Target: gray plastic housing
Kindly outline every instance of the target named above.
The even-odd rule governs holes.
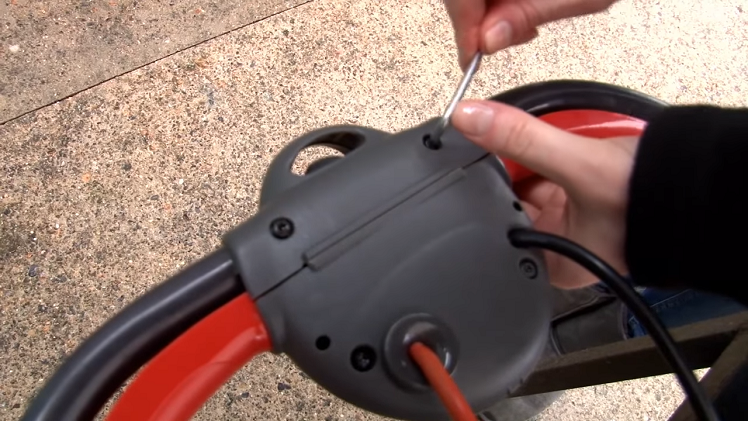
[[[419,421],[445,420],[449,418],[438,398],[428,387],[407,383],[416,368],[393,357],[403,353],[386,350],[407,339],[394,337],[408,318],[434,320],[435,338],[444,338],[445,343],[426,345],[445,346],[456,359],[450,367],[454,378],[476,413],[492,405],[522,384],[543,352],[550,320],[550,289],[541,253],[511,247],[506,234],[513,228],[530,226],[529,218],[520,209],[501,162],[449,128],[442,137],[442,148],[435,150],[424,147],[423,137],[434,129],[435,119],[396,135],[356,126],[332,127],[312,132],[291,142],[270,166],[262,189],[260,212],[224,237],[225,243],[270,332],[275,353],[285,353],[314,380],[339,397],[361,408],[390,417]],[[290,168],[301,149],[323,143],[342,151],[345,157],[328,161],[306,176],[293,175]],[[352,364],[352,353],[362,345],[374,351],[374,362],[366,372]],[[276,218],[287,218],[294,225],[291,236],[277,239],[270,228]],[[539,269],[531,277],[519,265],[529,259]]]

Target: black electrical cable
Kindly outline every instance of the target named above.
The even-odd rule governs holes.
[[[568,258],[579,264],[596,276],[614,292],[644,326],[679,380],[697,416],[704,421],[719,421],[718,414],[682,357],[675,342],[667,330],[630,284],[614,269],[596,255],[579,245],[562,237],[529,229],[516,229],[509,232],[509,240],[515,247],[524,248],[537,248],[552,251]]]

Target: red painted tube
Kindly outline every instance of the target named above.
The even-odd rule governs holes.
[[[238,370],[257,355],[271,350],[271,342],[264,324],[251,298],[245,294],[238,297],[211,314],[188,330],[152,359],[126,389],[106,419],[108,421],[188,421],[216,391]]]

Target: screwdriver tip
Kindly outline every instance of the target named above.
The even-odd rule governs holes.
[[[455,110],[457,105],[464,95],[470,83],[478,68],[483,56],[482,52],[478,52],[473,58],[460,83],[437,126],[430,136],[432,142],[437,142],[440,146],[441,142],[441,136],[443,135],[451,121],[451,117]]]

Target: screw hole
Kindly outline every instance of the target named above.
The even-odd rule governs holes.
[[[537,264],[532,260],[528,258],[523,258],[520,262],[519,266],[521,271],[527,278],[531,279],[535,279],[538,275],[539,270]]]
[[[319,337],[315,340],[315,345],[318,350],[326,350],[330,347],[331,343],[331,341],[329,337],[324,335]]]
[[[357,347],[352,351],[351,356],[351,363],[354,369],[361,372],[366,372],[370,370],[374,367],[376,363],[377,357],[376,351],[370,346],[366,345],[362,345]]]
[[[430,134],[425,134],[423,137],[423,144],[428,148],[433,150],[437,150],[441,148],[442,144],[440,140],[438,139],[433,139]]]
[[[513,204],[514,209],[519,212],[522,212],[523,210],[522,206],[521,205],[518,201],[514,201]]]

